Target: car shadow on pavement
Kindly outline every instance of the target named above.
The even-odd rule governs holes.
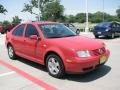
[[[113,39],[108,37],[99,37],[99,39],[109,40],[118,39],[119,37],[120,36],[115,36]]]
[[[81,74],[73,74],[75,75],[71,74],[67,74],[65,78],[65,79],[78,82],[85,82],[83,83],[88,82],[90,82],[98,79],[101,78],[106,75],[111,71],[111,67],[106,65],[104,65],[100,67],[95,70],[85,74],[79,75]]]
[[[17,60],[23,63],[33,67],[34,68],[47,72],[47,70],[45,66],[34,62],[23,58],[19,57]]]
[[[79,82],[85,82],[83,83],[88,82],[90,82],[98,79],[101,78],[106,75],[111,71],[111,67],[106,65],[104,65],[98,68],[97,69],[85,74],[66,74],[64,78],[61,79],[66,80],[67,80]],[[46,67],[40,64],[36,63],[32,61],[30,61],[26,59],[19,57],[17,60],[34,68],[41,70],[45,72],[47,72],[47,71]]]

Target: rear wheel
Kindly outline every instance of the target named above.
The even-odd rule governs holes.
[[[1,32],[1,34],[4,34],[4,32]]]
[[[9,58],[14,60],[14,58],[15,60],[17,56],[16,55],[12,46],[13,45],[8,45],[7,50],[8,50],[8,54]]]
[[[80,34],[80,30],[78,28],[76,31],[77,36],[78,35]]]
[[[113,32],[111,35],[111,39],[114,39],[115,38],[115,34]]]
[[[58,55],[54,54],[51,54],[47,56],[46,61],[46,66],[50,75],[56,78],[62,78],[64,76],[65,72],[63,63],[61,59]]]

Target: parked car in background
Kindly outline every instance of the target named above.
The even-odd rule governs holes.
[[[19,24],[11,24],[6,26],[0,25],[0,33],[2,34],[6,33],[6,32],[11,30],[13,28]]]
[[[116,22],[104,22],[100,23],[94,27],[93,32],[94,36],[97,38],[99,38],[99,36],[103,36],[113,38],[116,36],[120,36],[120,23]]]
[[[68,23],[64,23],[64,25],[71,29],[73,31],[78,35],[80,34],[80,29],[78,29],[72,24]]]
[[[4,32],[3,31],[3,27],[4,26],[0,25],[0,33]]]
[[[106,49],[104,43],[95,39],[93,39],[81,36],[76,35],[76,34],[64,25],[56,22],[28,22],[20,24],[14,28],[9,32],[7,32],[6,39],[6,45],[8,52],[8,54],[11,59],[15,59],[18,56],[20,56],[27,59],[38,63],[46,66],[48,71],[50,75],[54,77],[59,78],[63,77],[66,72],[69,73],[85,73],[91,71],[95,69],[99,66],[103,65],[108,59],[109,55],[109,50]]]

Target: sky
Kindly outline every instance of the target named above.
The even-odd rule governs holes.
[[[12,17],[16,16],[20,16],[18,17],[24,20],[23,21],[35,20],[35,15],[31,15],[30,13],[25,12],[21,12],[22,8],[23,10],[24,4],[25,3],[29,3],[30,0],[0,0],[0,4],[2,4],[7,10],[9,12],[5,14],[7,15],[0,14],[0,21],[7,20],[11,21],[12,19]],[[76,15],[78,13],[85,12],[85,0],[61,0],[61,4],[64,5],[65,11],[66,12],[63,14],[67,15],[71,15],[69,14]],[[120,0],[104,0],[104,5],[105,7],[104,6],[105,10],[104,11],[112,15],[115,15],[116,14],[116,10],[120,5]],[[88,12],[93,13],[99,11],[103,11],[103,4],[102,2],[103,0],[88,0]],[[35,10],[36,12],[38,11],[36,10]]]

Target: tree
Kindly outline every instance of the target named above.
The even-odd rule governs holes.
[[[35,14],[34,9],[38,8],[38,0],[31,0],[29,3],[29,4],[24,3],[24,7],[22,11],[23,12],[28,12],[32,14],[34,14],[38,16],[38,13],[36,13]],[[39,5],[40,9],[41,15],[43,15],[44,9],[47,4],[55,0],[40,0],[40,7]]]
[[[4,27],[8,27],[6,26],[10,25],[10,22],[6,20],[2,22],[2,24]]]
[[[2,29],[2,34],[6,32],[8,27],[10,24],[10,22],[6,20],[2,22],[3,30]]]
[[[2,22],[0,20],[0,25],[2,25]]]
[[[70,23],[72,23],[76,22],[75,16],[74,15],[70,15],[66,18],[69,20],[66,20]]]
[[[101,12],[97,12],[93,14],[92,15],[92,16],[90,20],[92,23],[99,23],[103,21],[103,13]]]
[[[120,22],[120,7],[116,10],[117,16]]]
[[[0,4],[0,13],[1,13],[5,14],[7,11],[3,6],[3,5]]]
[[[85,13],[78,13],[75,17],[75,21],[80,23],[84,23],[86,19],[86,17]]]
[[[57,21],[64,21],[64,17],[63,14],[64,10],[64,6],[59,3],[61,2],[57,0],[54,2],[48,3],[45,8],[44,11],[43,18],[42,16],[43,20]]]
[[[18,24],[21,23],[22,19],[21,20],[18,16],[14,16],[16,17],[13,17],[12,23],[14,24]]]

